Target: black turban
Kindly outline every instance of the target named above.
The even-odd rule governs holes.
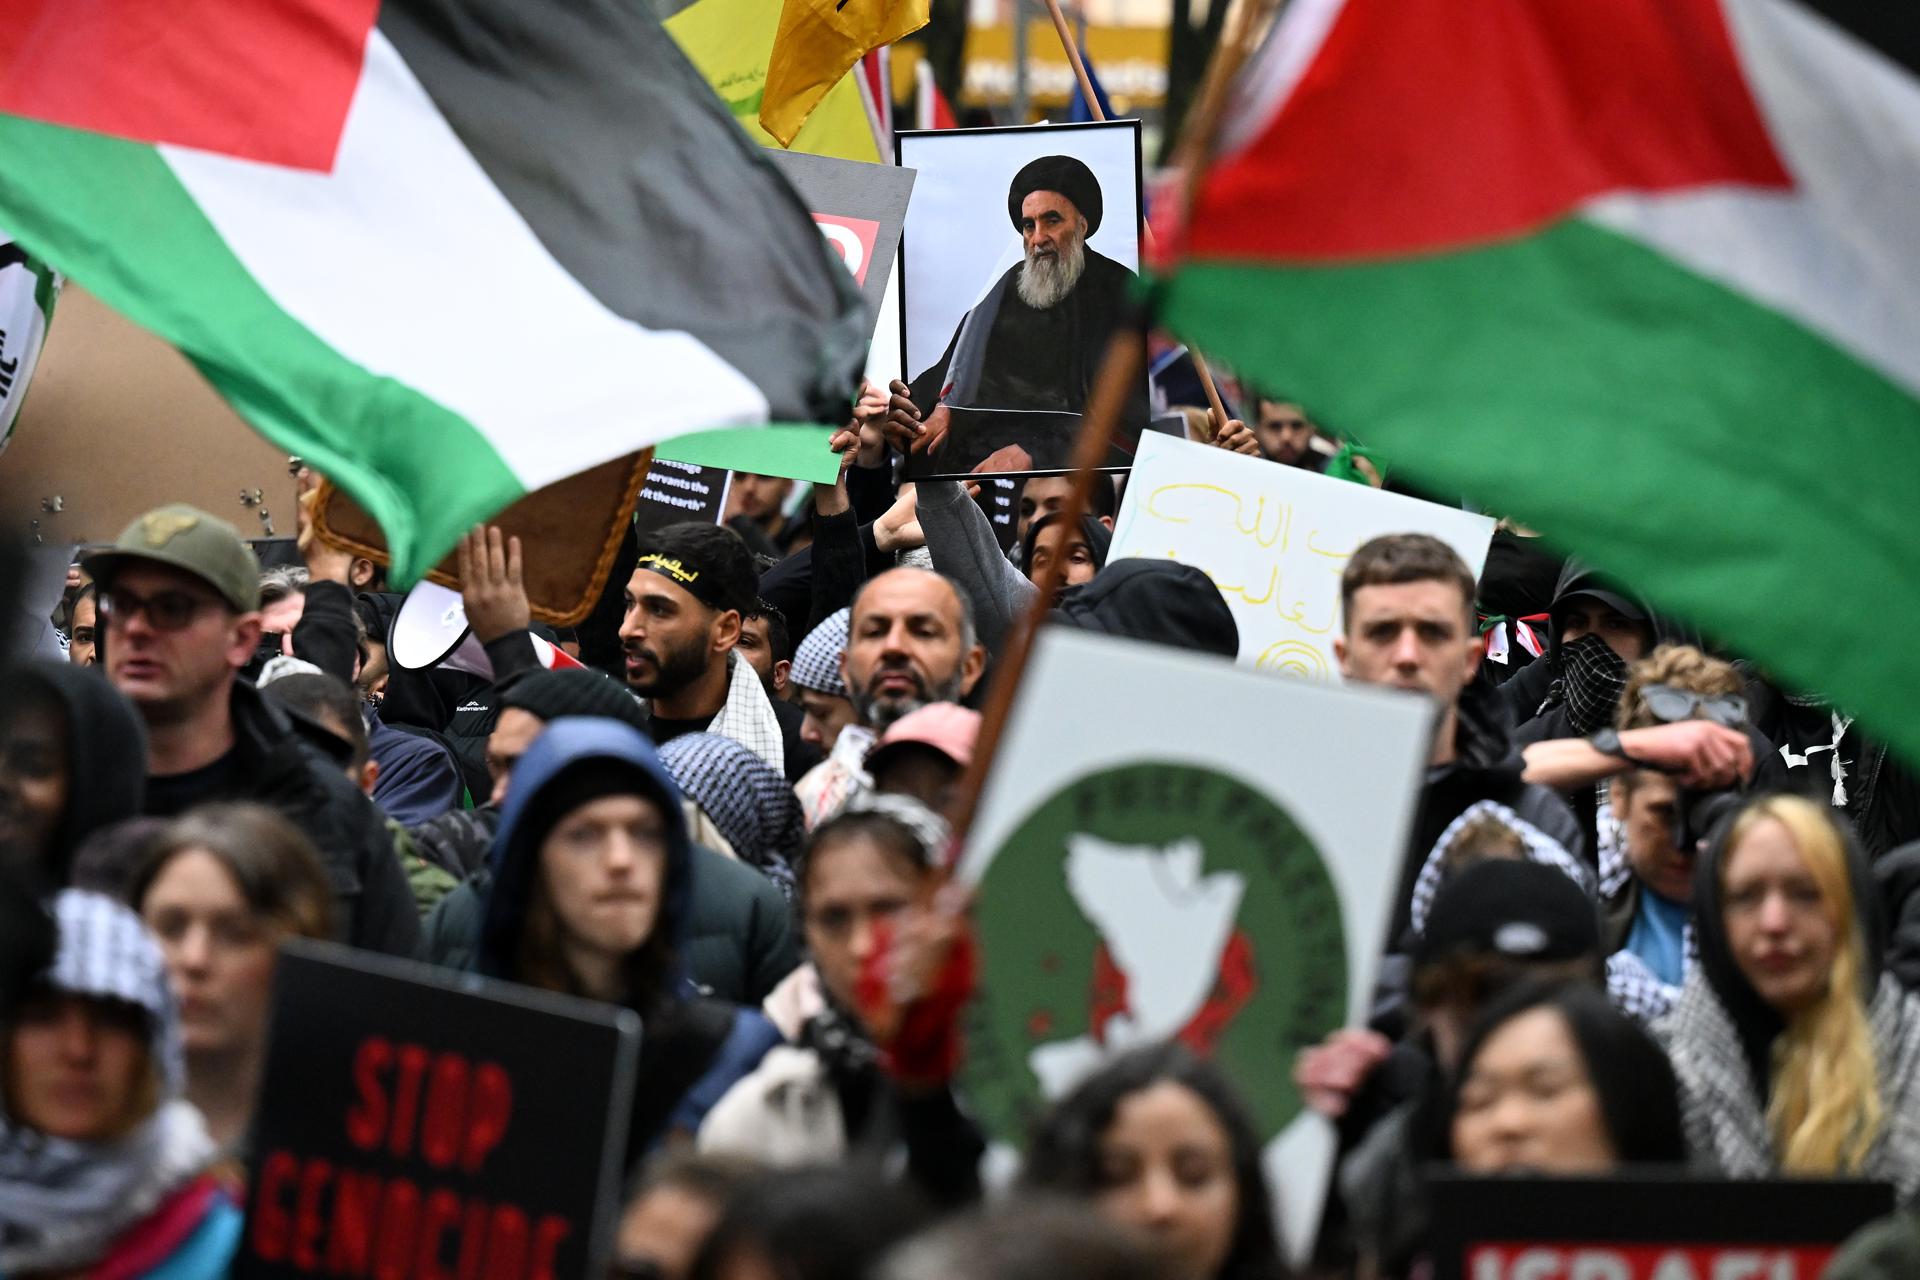
[[[1055,155],[1037,158],[1025,165],[1015,176],[1010,186],[1008,200],[1009,217],[1017,231],[1021,226],[1021,209],[1026,196],[1035,191],[1052,191],[1060,193],[1072,202],[1086,220],[1088,237],[1098,231],[1102,219],[1103,201],[1099,184],[1087,165],[1072,156]]]

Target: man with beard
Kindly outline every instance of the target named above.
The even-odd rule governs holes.
[[[840,661],[843,676],[860,723],[879,734],[908,713],[935,702],[958,702],[969,694],[984,672],[986,653],[977,640],[971,604],[955,582],[932,570],[904,566],[876,576],[863,585],[851,605],[848,640]]]
[[[809,763],[800,750],[797,722],[790,732],[777,717],[753,665],[736,654],[746,615],[753,611],[757,595],[756,563],[741,537],[726,528],[698,521],[665,526],[644,538],[625,595],[625,614],[619,632],[625,654],[625,675],[631,691],[648,700],[653,738],[661,746],[684,733],[711,732],[740,742],[791,780],[798,779]]]
[[[1008,217],[1023,241],[1024,259],[1006,272],[962,321],[940,359],[908,384],[895,383],[891,411],[923,422],[935,449],[947,429],[948,407],[1076,413],[1083,412],[1115,321],[1126,311],[1134,273],[1086,245],[1103,221],[1103,197],[1092,170],[1074,157],[1053,154],[1030,162],[1012,179],[1007,202]],[[1144,385],[1137,405],[1129,405],[1128,424],[1143,427],[1147,409]]]
[[[1252,425],[1260,450],[1269,460],[1315,472],[1324,472],[1331,455],[1314,448],[1318,430],[1300,405],[1291,401],[1261,397],[1256,400],[1257,414]]]

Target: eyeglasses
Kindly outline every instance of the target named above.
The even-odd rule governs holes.
[[[204,609],[215,606],[217,602],[207,597],[186,591],[164,590],[145,598],[121,587],[100,592],[98,603],[99,619],[110,626],[124,626],[130,623],[135,615],[144,612],[152,626],[158,631],[178,631],[188,627]]]
[[[1746,723],[1748,712],[1747,700],[1740,694],[1702,695],[1663,684],[1648,685],[1640,691],[1640,699],[1650,714],[1663,723],[1675,723],[1692,719],[1704,719],[1726,727],[1735,727]]]

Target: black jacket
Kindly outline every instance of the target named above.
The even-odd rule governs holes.
[[[1483,800],[1497,801],[1559,843],[1576,857],[1590,859],[1587,836],[1566,803],[1551,788],[1523,782],[1524,759],[1514,743],[1496,691],[1479,684],[1468,684],[1457,703],[1456,754],[1452,762],[1429,769],[1412,827],[1395,900],[1389,947],[1402,948],[1409,928],[1412,891],[1421,866],[1446,827],[1468,807]]]
[[[1872,869],[1888,928],[1886,966],[1908,991],[1920,990],[1920,842],[1894,849],[1873,863]]]
[[[315,723],[263,697],[253,685],[238,680],[233,688],[232,705],[237,775],[228,792],[203,798],[258,801],[279,810],[307,835],[319,851],[335,897],[336,933],[341,941],[373,951],[410,956],[417,951],[420,933],[413,897],[379,810],[344,776],[345,743]]]

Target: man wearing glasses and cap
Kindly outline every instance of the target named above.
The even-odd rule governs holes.
[[[238,677],[261,641],[259,566],[252,552],[231,525],[191,506],[175,504],[148,513],[131,523],[112,547],[87,557],[83,565],[97,584],[101,661],[111,682],[134,703],[146,724],[148,752],[147,814],[165,817],[214,800],[254,800],[276,808],[303,830],[320,852],[335,894],[336,927],[343,942],[395,954],[412,954],[420,938],[413,900],[378,811],[343,775],[348,746],[312,722],[291,716]]]

